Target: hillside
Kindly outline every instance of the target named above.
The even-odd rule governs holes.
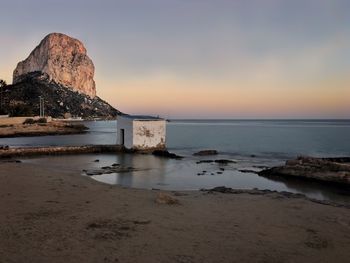
[[[32,116],[39,115],[39,95],[44,99],[45,109],[45,114],[57,118],[62,118],[67,112],[73,116],[81,117],[85,119],[101,118],[106,119],[111,119],[116,118],[117,114],[121,113],[103,100],[98,97],[91,98],[90,96],[74,91],[69,88],[57,83],[49,78],[47,74],[40,72],[32,72],[23,77],[21,81],[15,84],[6,86],[3,90],[2,97],[2,110],[12,116]]]

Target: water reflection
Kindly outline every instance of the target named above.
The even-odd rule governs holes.
[[[339,185],[332,183],[327,183],[309,180],[304,182],[297,178],[290,177],[286,178],[281,176],[274,176],[268,178],[277,182],[282,182],[286,186],[289,191],[293,191],[297,193],[301,193],[309,197],[322,200],[336,200],[345,203],[350,201],[350,186],[345,186]]]
[[[136,169],[135,171],[119,173],[115,173],[108,175],[104,175],[94,176],[93,178],[100,181],[115,184],[126,186],[126,187],[141,186],[148,188],[152,188],[154,181],[162,182],[164,181],[165,169],[167,160],[150,155],[134,154],[119,154],[118,157],[118,163],[124,166],[131,167]]]
[[[196,190],[204,188],[210,188],[218,186],[224,186],[239,189],[251,189],[256,188],[305,194],[307,197],[323,200],[331,200],[341,202],[350,202],[350,190],[331,186],[327,186],[313,182],[304,182],[296,179],[274,178],[265,178],[253,173],[240,172],[241,169],[253,169],[257,166],[261,165],[257,159],[238,159],[237,162],[227,165],[222,165],[215,163],[197,163],[198,159],[191,157],[186,158],[183,160],[175,160],[157,157],[152,155],[134,154],[87,154],[85,155],[63,156],[56,156],[27,159],[22,160],[25,162],[35,163],[47,169],[58,170],[65,172],[76,171],[74,172],[84,175],[83,170],[94,170],[117,163],[125,167],[132,167],[137,169],[133,171],[109,174],[105,174],[92,176],[92,178],[98,181],[109,184],[116,184],[127,187],[150,189],[154,188],[168,190]],[[262,160],[263,165],[267,162]]]

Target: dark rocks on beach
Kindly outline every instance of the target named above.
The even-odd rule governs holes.
[[[287,161],[284,166],[275,167],[268,169],[263,170],[257,174],[267,177],[272,176],[289,176],[298,178],[306,180],[316,180],[322,182],[328,182],[339,183],[343,184],[350,185],[350,158],[346,157],[338,158],[323,158],[303,157],[299,157],[296,159]]]
[[[206,163],[212,163],[215,161],[213,160],[201,160],[196,162],[197,164]]]
[[[235,161],[226,159],[219,159],[215,160],[200,160],[196,162],[197,164],[206,163],[214,163],[214,162],[219,164],[223,164],[225,165],[231,163],[236,163]]]
[[[260,169],[266,169],[270,167],[263,165],[262,165],[253,165],[252,167]]]
[[[220,164],[224,164],[235,163],[235,161],[224,159],[217,159],[219,160],[214,160],[214,162]]]
[[[216,155],[219,153],[215,150],[203,150],[198,152],[197,152],[192,155],[197,156],[205,156],[212,155]]]
[[[258,172],[258,171],[247,169],[240,169],[242,170],[238,170],[239,172],[244,173],[252,173],[257,174]]]
[[[87,171],[86,174],[88,176],[102,175],[103,173],[99,171]]]
[[[198,171],[197,176],[210,175],[208,174],[213,175],[219,175],[224,173],[222,171],[218,171],[214,172],[216,171],[209,172],[205,170],[201,172],[199,172]]]
[[[155,156],[156,156],[168,158],[175,159],[182,159],[183,157],[178,155],[174,153],[170,153],[169,151],[165,150],[156,150],[151,153]]]
[[[341,163],[350,163],[350,157],[332,157],[330,158],[321,158],[321,160],[334,162]]]
[[[111,166],[105,166],[95,170],[84,170],[82,171],[86,173],[86,175],[91,176],[106,174],[119,173],[125,173],[135,171],[136,171],[140,170],[132,167],[127,167],[121,166],[118,164],[114,164]]]
[[[20,160],[13,159],[9,158],[11,159],[4,159],[2,160],[0,159],[1,164],[2,163],[22,163],[22,161]]]
[[[9,146],[7,145],[0,145],[0,150],[9,150]]]

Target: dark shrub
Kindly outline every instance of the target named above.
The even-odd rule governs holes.
[[[45,118],[41,118],[37,120],[37,123],[47,123],[47,119]]]
[[[34,115],[31,107],[30,107],[26,105],[17,105],[10,109],[10,113],[9,111],[11,117],[29,116],[33,116]]]
[[[23,122],[23,124],[27,124],[32,125],[30,124],[35,124],[35,123],[34,119],[29,118],[27,119]]]

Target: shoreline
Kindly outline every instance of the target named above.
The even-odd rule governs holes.
[[[4,149],[0,149],[0,161],[2,157],[3,158],[22,157],[40,156],[59,155],[73,154],[94,153],[117,153],[123,151],[123,147],[118,145],[85,145],[83,146],[60,146],[24,147]]]
[[[80,124],[65,123],[56,121],[46,123],[24,124],[8,124],[0,125],[0,138],[7,138],[28,137],[47,136],[60,135],[64,135],[83,134],[88,132],[88,128],[84,125]]]
[[[311,201],[299,196],[271,192],[236,190],[230,194],[208,191],[165,191],[133,189],[103,184],[92,179],[66,170],[58,171],[27,163],[0,163],[0,191],[2,195],[0,202],[0,258],[5,261],[23,262],[29,259],[39,262],[223,262],[299,261],[303,262],[332,261],[337,253],[337,262],[347,262],[350,255],[348,248],[350,243],[350,209]],[[157,203],[156,199],[160,192],[177,200],[178,204],[173,205]]]
[[[306,201],[313,202],[318,204],[327,205],[335,207],[343,207],[349,209],[350,209],[350,204],[340,203],[335,201],[323,200],[307,197],[306,195],[297,193],[294,193],[286,191],[279,191],[264,189],[266,190],[256,189],[235,189],[223,186],[219,186],[221,187],[217,187],[210,189],[204,189],[198,190],[203,192],[212,193],[216,193],[214,192],[225,194],[231,194],[235,195],[239,194],[260,195],[260,196],[269,195],[277,195],[279,199],[280,198],[287,198],[302,199]]]

